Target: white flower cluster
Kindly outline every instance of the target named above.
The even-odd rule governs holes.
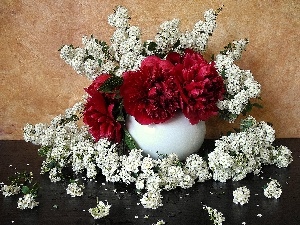
[[[115,61],[111,59],[108,53],[108,45],[104,42],[100,42],[92,36],[89,39],[86,35],[82,39],[82,43],[84,46],[84,48],[76,47],[76,48],[71,45],[64,45],[60,50],[60,57],[78,73],[78,74],[86,76],[88,79],[92,80],[96,78],[100,73],[109,73],[113,71],[117,65]]]
[[[131,150],[128,155],[118,156],[115,149],[111,150],[113,151],[101,150],[96,157],[97,166],[101,169],[102,173],[106,176],[106,180],[116,182],[121,181],[125,183],[135,183],[136,189],[141,192],[145,192],[142,197],[141,200],[142,205],[146,208],[150,208],[154,209],[162,205],[161,189],[170,190],[177,187],[188,188],[192,186],[196,180],[203,182],[211,177],[210,173],[209,173],[207,164],[199,155],[193,155],[189,156],[185,164],[179,162],[178,158],[174,153],[162,159],[155,160],[149,157],[142,157],[142,150],[138,149]]]
[[[218,72],[222,75],[225,82],[226,90],[226,94],[225,98],[217,103],[218,108],[226,114],[230,114],[224,118],[230,121],[228,122],[234,122],[238,115],[242,113],[245,109],[248,104],[251,98],[257,98],[260,96],[261,88],[260,84],[255,80],[250,70],[243,70],[238,67],[234,62],[240,58],[243,50],[248,42],[247,40],[240,40],[238,41],[234,41],[225,51],[220,54],[216,55],[216,65]]]
[[[271,180],[264,189],[264,195],[268,198],[274,198],[278,199],[281,196],[282,192],[281,186],[279,182],[277,180],[273,179],[271,179]]]
[[[263,164],[275,164],[282,167],[285,166],[292,162],[291,152],[287,148],[282,146],[275,148],[272,144],[275,139],[275,130],[265,122],[258,122],[252,117],[250,116],[241,122],[241,132],[231,134],[227,136],[223,136],[215,142],[215,148],[213,152],[209,153],[208,158],[209,167],[213,172],[213,179],[224,182],[229,179],[236,181],[245,178],[247,174],[253,172],[257,175],[259,173]]]
[[[181,34],[179,38],[180,42],[180,47],[185,49],[186,48],[190,48],[196,51],[202,52],[206,50],[207,43],[209,38],[212,34],[214,30],[216,27],[216,19],[220,9],[216,11],[209,9],[204,13],[204,17],[205,21],[198,21],[194,26],[193,30],[190,32],[186,31],[186,32]]]
[[[23,198],[19,198],[18,203],[17,209],[18,208],[23,210],[24,209],[32,209],[37,206],[38,206],[39,202],[37,202],[35,201],[35,197],[31,194],[25,194]]]
[[[71,182],[73,183],[68,184],[68,186],[66,190],[68,192],[66,193],[72,196],[70,197],[75,197],[84,195],[83,194],[84,185],[83,187],[83,185],[79,185],[75,182]]]
[[[220,212],[215,209],[211,208],[213,207],[209,207],[205,205],[204,204],[203,209],[207,211],[209,215],[211,220],[213,221],[214,225],[222,225],[222,224],[225,220],[225,216],[224,218],[223,213]]]
[[[60,50],[60,57],[79,74],[83,75],[92,80],[103,73],[109,73],[121,76],[123,72],[130,70],[135,70],[139,68],[141,62],[146,56],[156,54],[165,55],[171,50],[180,51],[185,48],[190,48],[199,51],[204,51],[206,47],[209,36],[211,36],[213,31],[216,26],[216,19],[218,12],[211,9],[204,13],[205,21],[198,21],[194,26],[193,30],[181,33],[179,29],[179,20],[175,19],[168,21],[162,23],[154,41],[148,40],[143,43],[141,39],[141,33],[140,28],[129,24],[130,17],[126,8],[122,6],[118,6],[113,14],[108,17],[108,24],[116,28],[111,38],[111,46],[105,43],[96,39],[92,36],[89,38],[85,36],[82,39],[83,48],[77,47],[76,48],[71,45],[64,45]]]
[[[138,69],[141,61],[145,58],[142,54],[143,48],[143,44],[140,37],[141,33],[139,28],[135,26],[130,26],[129,22],[129,18],[128,11],[125,7],[118,6],[114,13],[108,17],[108,23],[112,26],[116,28],[114,33],[111,38],[111,44],[110,51],[114,58],[118,63],[120,68],[115,73],[120,76],[124,72],[128,70],[134,70]]]
[[[160,54],[166,54],[172,50],[177,51],[188,48],[192,49],[199,52],[204,52],[206,48],[208,39],[212,34],[216,26],[216,19],[218,12],[211,9],[205,12],[204,15],[205,21],[199,21],[195,24],[193,29],[190,31],[180,32],[179,26],[180,22],[178,19],[175,19],[168,21],[163,22],[160,26],[160,29],[158,33],[155,37],[155,42],[157,45],[157,49],[160,49]],[[153,41],[148,41],[149,43]]]
[[[31,142],[34,144],[43,146],[39,150],[39,154],[46,157],[42,164],[42,173],[49,172],[49,177],[53,183],[61,180],[61,169],[71,164],[74,173],[82,172],[81,171],[86,168],[88,172],[87,177],[95,177],[97,173],[93,166],[89,166],[89,159],[94,157],[93,152],[93,142],[86,126],[79,127],[76,122],[78,120],[80,112],[82,111],[83,102],[75,104],[72,108],[66,110],[65,114],[57,116],[52,120],[50,124],[44,124],[40,123],[35,125],[27,124],[24,129],[24,141]]]
[[[45,146],[60,145],[61,143],[65,143],[65,139],[70,140],[72,135],[78,128],[75,122],[79,119],[80,115],[83,111],[85,102],[84,98],[83,100],[79,102],[74,104],[71,108],[66,109],[64,115],[59,115],[52,119],[50,125],[41,123],[35,124],[37,125],[26,124],[23,130],[23,136],[25,141],[30,142],[37,145]]]
[[[109,215],[109,213],[111,205],[105,204],[105,203],[101,201],[100,200],[95,208],[91,208],[88,210],[91,215],[92,215],[94,219],[99,219],[104,217],[108,215]]]
[[[171,154],[162,159],[153,160],[148,157],[144,158],[142,166],[142,173],[140,173],[136,183],[136,189],[142,189],[144,188],[148,191],[142,196],[141,202],[145,208],[152,208],[154,209],[163,204],[162,203],[161,188],[165,190],[169,190],[173,189],[177,187],[186,188],[190,188],[195,182],[196,179],[199,182],[203,182],[211,178],[211,174],[209,173],[207,164],[200,156],[193,154],[188,157],[185,163],[180,162],[177,155]],[[152,168],[157,168],[158,172],[157,174],[153,172]]]
[[[145,59],[142,55],[143,47],[140,37],[141,33],[138,27],[132,26],[129,25],[129,19],[128,10],[120,5],[115,11],[116,12],[108,17],[108,23],[116,28],[114,33],[111,38],[111,47],[102,41],[99,41],[93,37],[87,38],[85,35],[82,39],[83,48],[77,47],[75,48],[71,45],[66,45],[61,48],[60,53],[61,58],[74,69],[77,73],[85,76],[91,80],[95,79],[98,76],[103,73],[114,73],[119,76],[125,71],[129,70],[133,70],[138,68],[142,59]]]
[[[233,201],[235,204],[239,204],[244,205],[244,204],[249,202],[250,194],[250,190],[245,186],[237,188],[234,192],[233,190]]]
[[[2,192],[5,197],[18,194],[19,193],[20,193],[21,188],[17,185],[3,185],[3,187],[1,189]]]
[[[157,223],[151,225],[164,225],[165,223],[166,222],[162,220],[158,220],[160,221],[157,221]]]
[[[177,187],[186,188],[192,187],[195,181],[202,182],[211,178],[207,163],[198,155],[193,154],[188,157],[184,163],[180,162],[176,154],[172,154],[160,159],[153,159],[148,156],[144,157],[141,149],[134,149],[130,151],[128,155],[119,155],[119,146],[110,142],[106,139],[102,139],[95,143],[88,133],[86,128],[79,129],[75,121],[65,119],[66,115],[62,115],[58,118],[55,118],[49,125],[45,124],[33,126],[29,124],[24,130],[27,141],[31,141],[42,146],[39,151],[42,155],[46,157],[42,165],[42,173],[49,172],[49,177],[53,183],[61,180],[62,172],[62,168],[71,166],[74,173],[77,174],[85,170],[87,178],[94,179],[99,171],[106,177],[106,181],[114,182],[135,183],[137,190],[143,193],[141,200],[142,205],[146,208],[156,208],[162,205],[162,197],[161,193],[162,189],[169,190],[173,189]],[[75,182],[68,186],[67,193],[74,197],[82,194]],[[63,118],[64,123],[61,122]]]
[[[292,152],[285,146],[280,146],[276,148],[274,147],[272,147],[271,151],[272,151],[271,155],[272,160],[272,164],[275,164],[277,167],[282,168],[287,167],[293,160],[292,156]]]
[[[162,54],[163,53],[167,54],[173,48],[174,44],[178,41],[180,36],[179,25],[179,19],[172,19],[174,20],[164,22],[160,25],[160,29],[156,36],[155,37],[155,43],[157,44],[157,48],[162,50]]]

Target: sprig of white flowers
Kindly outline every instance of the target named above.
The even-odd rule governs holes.
[[[204,204],[203,209],[207,211],[210,217],[210,220],[212,220],[214,224],[215,225],[222,225],[225,220],[225,218],[221,212],[217,211],[217,209],[214,209],[211,207],[205,205]]]
[[[226,49],[216,56],[216,64],[218,71],[222,76],[225,82],[226,89],[226,93],[225,98],[217,103],[217,106],[220,110],[219,115],[230,122],[234,122],[237,117],[242,113],[249,111],[254,106],[261,107],[258,103],[251,104],[249,99],[255,98],[259,98],[261,90],[261,86],[254,78],[250,70],[242,70],[233,62],[241,58],[242,53],[245,49],[248,39],[243,39],[238,41],[234,41],[224,48]]]
[[[156,221],[158,222],[154,224],[154,223],[151,225],[164,225],[165,223],[165,221],[163,220],[158,220],[160,221]]]
[[[75,181],[70,183],[69,183],[66,190],[68,192],[66,193],[72,196],[70,197],[73,197],[82,196],[83,194],[84,185],[80,185]]]
[[[32,209],[40,204],[38,203],[40,202],[35,201],[35,196],[32,194],[26,194],[21,198],[19,198],[18,203],[17,209],[18,208],[23,210],[24,209]]]
[[[250,194],[250,190],[245,186],[241,187],[240,187],[233,191],[233,201],[235,204],[239,204],[243,205],[249,202]]]
[[[37,183],[32,184],[33,178],[33,174],[32,172],[28,172],[24,171],[26,172],[17,172],[12,176],[9,177],[11,184],[7,185],[6,184],[2,186],[1,190],[3,195],[6,197],[23,193],[24,195],[18,199],[17,206],[17,208],[22,209],[31,209],[37,206],[38,206],[39,202],[35,201],[35,199],[37,196],[38,191],[39,187]]]
[[[274,198],[278,199],[281,196],[282,192],[281,186],[279,182],[277,180],[273,179],[271,179],[271,180],[264,189],[264,195],[268,198]]]
[[[291,151],[284,146],[276,147],[272,145],[275,139],[275,132],[273,128],[265,122],[258,122],[252,117],[250,116],[241,121],[241,132],[233,133],[227,136],[223,136],[218,140],[215,141],[215,148],[213,152],[209,153],[208,158],[208,163],[209,167],[213,172],[213,179],[218,181],[225,182],[230,179],[236,181],[244,179],[248,173],[252,173],[257,174],[261,171],[262,165],[274,164],[281,167],[286,167],[293,161]]]
[[[21,189],[21,187],[17,185],[13,184],[14,185],[3,185],[3,187],[1,189],[2,192],[5,197],[15,195],[20,193]]]
[[[88,210],[91,215],[92,215],[94,219],[100,219],[108,215],[109,215],[109,213],[111,205],[106,204],[102,201],[98,201],[98,198],[97,201],[97,206],[93,208],[91,208]]]

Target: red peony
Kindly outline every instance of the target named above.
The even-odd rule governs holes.
[[[107,138],[113,141],[117,142],[121,142],[121,124],[115,120],[113,113],[115,107],[115,103],[112,95],[110,94],[102,93],[98,90],[101,85],[111,76],[107,74],[103,74],[98,76],[89,87],[84,90],[89,94],[83,115],[83,122],[89,126],[89,131],[97,142],[100,138]]]
[[[162,123],[171,118],[179,108],[179,94],[178,89],[174,80],[173,71],[174,65],[168,61],[155,56],[149,56],[142,61],[140,69],[137,71],[128,71],[123,74],[123,84],[121,87],[120,92],[123,99],[124,107],[127,113],[135,117],[136,120],[141,124]]]
[[[204,59],[202,55],[191,50],[187,49],[182,57],[177,53],[170,53],[166,58],[175,65],[176,76],[176,80],[180,93],[180,102],[183,113],[189,120],[191,124],[197,124],[200,120],[204,121],[218,113],[218,109],[216,105],[217,101],[222,99],[225,91],[222,77],[217,72],[213,62],[209,63]]]

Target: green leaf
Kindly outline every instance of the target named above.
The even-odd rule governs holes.
[[[47,168],[51,169],[56,167],[57,163],[57,162],[53,160],[49,162],[47,166]]]
[[[102,64],[102,60],[100,59],[98,59],[98,64],[100,68]]]
[[[180,46],[180,40],[177,40],[175,44],[173,46],[174,49]]]
[[[155,51],[157,46],[158,45],[154,42],[150,42],[148,45],[148,50],[151,51]]]
[[[61,125],[63,125],[73,121],[78,121],[79,119],[80,118],[76,115],[72,115],[69,117],[67,117],[63,119],[61,119],[60,124]]]
[[[241,120],[240,126],[240,130],[243,131],[245,131],[250,128],[254,126],[255,122],[253,119],[246,119],[248,118]]]
[[[88,59],[95,60],[95,58],[91,55],[89,55],[85,57],[84,60],[85,61]]]
[[[38,155],[41,156],[46,157],[49,151],[50,152],[51,151],[51,147],[49,146],[43,146],[39,149],[38,150]]]
[[[123,80],[121,77],[116,76],[112,75],[114,76],[109,77],[99,88],[98,90],[105,93],[110,93],[114,92],[115,89],[122,84]]]
[[[245,108],[242,113],[244,115],[242,116],[246,116],[246,114],[252,110],[252,106],[253,106],[249,101],[248,103],[245,107]]]
[[[137,148],[137,144],[136,143],[129,132],[127,131],[129,130],[124,129],[125,136],[124,139],[126,145],[130,150],[135,149]]]
[[[116,119],[116,121],[121,122],[125,122],[125,119],[123,115],[118,115]]]
[[[221,72],[221,75],[224,80],[226,77],[226,72],[224,67]]]
[[[25,194],[29,194],[30,192],[30,190],[28,186],[23,186],[22,189],[22,193]]]
[[[263,106],[257,103],[253,103],[252,105],[258,108],[263,108]]]

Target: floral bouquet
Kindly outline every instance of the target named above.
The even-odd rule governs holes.
[[[108,23],[116,29],[112,36],[110,45],[93,37],[83,37],[83,48],[64,45],[60,50],[60,56],[65,62],[73,67],[75,71],[91,80],[91,85],[85,89],[87,95],[63,114],[56,117],[48,124],[26,125],[24,129],[24,139],[40,146],[39,154],[45,158],[42,167],[42,173],[49,173],[50,181],[57,182],[63,179],[63,168],[71,168],[75,175],[86,171],[86,177],[93,179],[99,173],[105,175],[107,181],[115,182],[134,183],[137,190],[141,195],[141,204],[147,208],[156,208],[162,205],[162,190],[170,190],[177,187],[189,188],[196,182],[203,182],[211,178],[217,181],[240,180],[250,173],[258,174],[263,165],[274,164],[280,167],[287,167],[292,161],[291,151],[284,146],[276,147],[272,145],[275,138],[275,132],[271,126],[265,122],[259,122],[250,116],[241,121],[240,128],[235,132],[216,140],[216,147],[208,154],[207,161],[198,154],[191,154],[182,161],[176,154],[163,155],[156,159],[144,154],[128,131],[126,125],[127,116],[132,116],[140,125],[163,124],[174,118],[177,113],[183,114],[192,126],[217,115],[233,123],[239,115],[248,113],[254,105],[260,107],[257,103],[252,103],[251,99],[260,98],[260,85],[249,70],[242,70],[234,62],[240,58],[248,40],[244,39],[230,43],[219,53],[208,60],[204,56],[208,40],[216,26],[216,19],[221,9],[215,10],[210,9],[204,13],[204,21],[198,21],[191,31],[180,32],[179,20],[175,19],[162,23],[154,40],[142,41],[140,28],[129,24],[130,17],[126,8],[119,5],[108,19]],[[81,195],[83,187],[75,184],[68,186],[68,193],[74,196]],[[108,215],[107,207],[100,202],[99,207]],[[82,117],[85,125],[80,127],[77,122]],[[90,211],[97,212],[101,209],[96,208]],[[209,207],[203,206],[213,212]]]
[[[83,37],[84,48],[76,48],[66,45],[60,49],[61,57],[79,73],[86,76],[94,82],[86,89],[88,95],[83,113],[83,121],[89,127],[89,131],[96,141],[102,138],[106,138],[114,142],[120,143],[123,139],[128,140],[128,133],[124,124],[127,114],[133,116],[138,123],[144,125],[164,123],[172,118],[178,112],[182,112],[192,125],[196,124],[218,114],[223,118],[233,122],[240,113],[244,113],[257,104],[251,104],[249,99],[259,97],[260,91],[260,86],[249,71],[240,70],[233,62],[239,58],[248,40],[242,40],[228,45],[221,53],[217,55],[216,60],[208,61],[203,57],[208,39],[216,26],[216,18],[221,9],[216,11],[208,10],[204,15],[205,21],[198,21],[191,32],[179,32],[179,20],[175,19],[163,23],[155,39],[142,42],[140,29],[129,24],[129,16],[126,8],[118,6],[114,13],[108,19],[109,24],[117,28],[111,39],[111,46],[94,38]]]

